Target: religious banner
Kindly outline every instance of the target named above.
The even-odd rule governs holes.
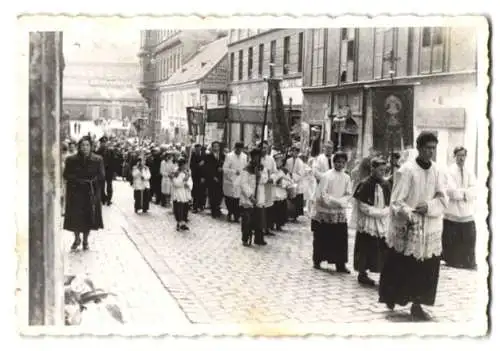
[[[288,125],[288,119],[285,114],[282,96],[280,88],[280,80],[268,79],[268,90],[270,95],[272,132],[273,138],[273,145],[284,152],[292,143],[290,133],[290,129]]]
[[[203,127],[204,129],[204,111],[202,107],[187,107],[186,109],[188,125],[188,134],[195,137],[204,134]]]
[[[374,89],[372,93],[373,119],[373,145],[376,150],[388,156],[391,151],[400,151],[401,148],[413,147],[413,101],[414,97],[413,92],[413,86],[404,85],[398,85],[394,86],[380,87]]]

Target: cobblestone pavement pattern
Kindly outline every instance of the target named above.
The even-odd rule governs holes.
[[[334,272],[332,266],[321,271],[313,269],[311,260],[312,248],[312,234],[309,228],[309,221],[304,218],[297,224],[287,224],[286,231],[266,239],[269,246],[246,248],[241,245],[239,225],[221,220],[214,220],[207,214],[190,214],[190,232],[176,232],[174,219],[171,210],[154,205],[148,214],[135,214],[133,210],[132,190],[126,182],[116,181],[115,203],[111,206],[119,209],[127,220],[124,229],[192,323],[266,323],[295,322],[303,323],[326,322],[373,322],[380,321],[405,322],[409,320],[409,307],[396,307],[395,312],[389,313],[384,305],[377,302],[378,296],[376,289],[360,287],[353,271],[350,275],[341,275]],[[428,310],[437,322],[466,322],[474,318],[480,308],[478,294],[478,272],[459,270],[442,266],[436,305]],[[145,269],[137,269],[133,276],[142,279],[140,283],[124,285],[120,288],[139,287],[160,295],[161,287],[155,283],[152,274]],[[123,242],[117,252],[128,260],[137,260],[133,248]],[[354,232],[350,231],[348,267],[352,269],[352,253],[354,245]],[[156,310],[161,310],[162,306],[154,304]],[[113,234],[102,233],[102,237]]]
[[[376,289],[360,287],[354,272],[349,275],[338,275],[331,266],[321,271],[313,269],[311,260],[312,246],[312,234],[309,228],[309,221],[304,218],[297,224],[287,224],[286,231],[267,238],[268,246],[247,248],[241,246],[240,225],[220,220],[214,220],[207,214],[190,214],[190,232],[176,232],[172,210],[153,205],[147,214],[135,214],[133,208],[132,191],[127,182],[115,181],[114,205],[104,210],[107,230],[94,236],[94,249],[85,259],[75,256],[70,259],[72,270],[80,270],[84,262],[93,262],[84,269],[89,272],[118,270],[119,274],[104,274],[104,279],[118,290],[130,295],[128,303],[133,309],[138,323],[142,316],[160,322],[177,318],[182,320],[163,287],[167,289],[192,323],[266,323],[294,322],[305,323],[330,322],[405,322],[409,320],[409,307],[396,307],[395,312],[389,313],[384,305],[377,302],[378,296]],[[478,272],[459,270],[442,266],[436,305],[429,309],[436,322],[466,322],[475,317],[478,307]],[[352,251],[354,247],[354,231],[349,234],[349,260],[352,261]],[[127,236],[132,240],[155,274],[144,263]],[[347,266],[352,269],[351,262]]]
[[[92,233],[89,239],[90,249],[87,253],[80,250],[70,253],[70,247],[73,241],[72,233],[64,232],[65,264],[65,274],[85,275],[91,278],[96,287],[116,294],[127,324],[132,326],[157,325],[167,325],[171,323],[189,323],[185,315],[171,296],[132,242],[127,236],[122,225],[126,220],[117,207],[103,207],[103,218],[106,229]]]

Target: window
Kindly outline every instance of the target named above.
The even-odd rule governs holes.
[[[301,73],[302,72],[303,62],[303,35],[304,33],[302,32],[300,33],[299,34],[298,53],[298,64],[297,71]]]
[[[382,73],[382,77],[385,78],[390,77],[391,71],[395,72],[396,59],[394,51],[394,45],[395,29],[391,28],[384,31],[383,40],[383,56]]]
[[[241,50],[239,51],[238,60],[238,80],[242,80],[243,78],[243,50]]]
[[[270,77],[274,77],[274,65],[276,58],[276,42],[274,39],[270,44]]]
[[[420,73],[426,74],[431,73],[443,72],[444,68],[445,54],[445,41],[444,34],[445,36],[444,28],[438,27],[426,27],[422,28],[421,37],[422,38],[420,54],[419,69]]]
[[[348,29],[346,28],[342,28],[342,40],[348,40]]]
[[[323,84],[323,80],[324,52],[324,29],[314,29],[312,35],[312,45],[313,49],[312,58],[312,85],[314,86]]]
[[[347,60],[349,61],[353,61],[354,59],[354,40],[349,40],[347,44]]]
[[[230,56],[230,80],[233,81],[235,80],[234,73],[234,53],[231,53]]]
[[[264,44],[260,44],[259,47],[259,53],[258,64],[258,71],[259,77],[262,76],[263,72],[263,67],[264,49]]]
[[[252,79],[253,69],[253,47],[250,47],[248,50],[248,79]]]
[[[289,73],[290,55],[290,37],[288,36],[284,38],[284,47],[283,66],[283,74],[286,75]]]
[[[424,27],[422,33],[422,47],[430,47],[431,45],[431,28],[429,27]]]
[[[356,28],[344,28],[341,33],[340,56],[340,82],[351,82],[355,81],[356,61]]]
[[[226,93],[224,92],[218,92],[218,106],[225,106],[226,104]]]

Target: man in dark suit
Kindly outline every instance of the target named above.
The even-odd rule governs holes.
[[[206,155],[200,143],[194,146],[194,151],[189,151],[193,153],[192,154],[190,163],[190,167],[193,184],[192,192],[193,204],[193,214],[204,210],[206,199],[205,193],[206,187],[204,175],[204,171],[206,160]]]
[[[108,139],[105,135],[99,139],[100,145],[96,153],[102,157],[104,165],[105,173],[105,178],[101,187],[101,200],[103,204],[110,206],[112,202],[113,190],[113,186],[112,184],[114,176],[114,166],[115,162],[114,153],[112,149],[108,145]]]
[[[161,159],[160,149],[157,147],[153,147],[151,150],[151,155],[147,159],[146,164],[150,170],[151,176],[150,184],[151,186],[151,196],[154,195],[156,204],[159,205],[161,204],[163,195],[161,192],[161,181],[162,177],[160,171],[161,164],[162,158]]]
[[[212,218],[219,218],[221,215],[221,208],[220,208],[223,196],[223,167],[225,159],[225,156],[220,148],[220,142],[214,141],[211,145],[211,152],[207,155],[204,175],[207,181],[209,199]]]

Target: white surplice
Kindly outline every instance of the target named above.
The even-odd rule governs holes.
[[[225,161],[223,167],[223,191],[224,195],[233,198],[240,198],[240,185],[241,173],[248,163],[247,155],[242,152],[239,156],[233,151],[226,156]]]
[[[434,163],[426,170],[419,166],[415,160],[410,160],[397,170],[391,198],[391,211],[389,232],[387,236],[387,242],[388,246],[407,256],[412,256],[419,260],[441,255],[442,246],[443,212],[448,203],[445,187],[445,176]],[[426,203],[429,211],[423,216],[413,212],[419,203]]]

